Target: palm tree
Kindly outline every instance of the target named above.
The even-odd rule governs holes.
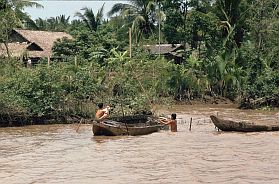
[[[55,31],[64,31],[68,28],[69,24],[70,16],[66,17],[65,15],[62,15],[55,17],[56,22]]]
[[[28,7],[42,8],[44,7],[40,4],[31,0],[6,0],[7,3],[11,6],[14,11],[16,16],[25,27],[28,24],[35,24],[34,22],[26,12],[24,12],[24,9]]]
[[[65,31],[68,27],[70,23],[69,22],[70,16],[66,17],[65,15],[60,15],[56,17],[51,17],[45,20],[40,18],[36,19],[34,23],[30,22],[30,24],[28,21],[27,27],[30,29],[41,30],[58,31]]]
[[[31,7],[42,8],[44,7],[38,3],[35,2],[30,0],[1,0],[0,7],[1,5],[1,9],[8,9],[13,12],[16,18],[22,23],[31,22],[32,20],[29,15],[25,12],[24,13],[24,9],[27,7]]]
[[[102,24],[103,19],[103,15],[104,3],[101,8],[98,11],[96,15],[94,14],[92,8],[85,7],[81,9],[82,11],[83,9],[84,13],[76,12],[75,15],[76,16],[80,18],[86,25],[91,31],[97,31],[98,27]]]
[[[230,41],[234,41],[237,46],[240,47],[243,40],[245,23],[245,18],[247,11],[248,13],[249,8],[244,6],[243,0],[218,0],[216,1],[217,9],[217,15],[219,18],[221,22],[221,24],[224,29],[224,37],[225,37],[224,41],[224,45],[225,45]]]
[[[36,8],[42,7],[41,5],[37,3],[30,0],[1,0],[0,3],[0,9],[1,13],[0,20],[0,43],[4,43],[7,53],[8,57],[10,57],[8,46],[7,47],[9,37],[12,31],[15,27],[21,27],[24,23],[32,21],[30,17],[24,12],[23,11],[25,7],[38,7]]]
[[[51,17],[46,20],[47,24],[47,29],[50,30],[55,30],[55,29],[57,25],[57,19],[53,17]]]
[[[35,26],[34,24],[35,29],[40,30],[47,30],[47,23],[44,19],[40,18],[39,18],[35,20]]]
[[[151,0],[130,0],[130,4],[119,3],[115,4],[112,8],[108,13],[108,16],[112,16],[118,13],[123,17],[127,19],[132,25],[132,30],[134,31],[137,29],[142,33],[145,35],[149,35],[155,28],[155,21],[156,11],[155,13],[156,8],[155,1]]]
[[[61,15],[56,17],[58,24],[66,25],[70,24],[69,23],[70,16],[67,17],[67,19],[65,15]]]

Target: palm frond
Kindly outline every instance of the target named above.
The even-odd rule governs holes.
[[[156,6],[155,2],[151,1],[149,2],[148,3],[146,9],[147,12],[154,11],[155,11],[156,7]]]
[[[75,17],[77,17],[83,21],[81,22],[84,22],[88,27],[89,25],[89,24],[86,18],[82,13],[78,12],[76,12],[75,15]]]
[[[36,2],[29,0],[12,0],[11,2],[15,8],[21,9],[22,10],[26,7],[33,7],[38,8],[42,8],[44,7],[40,4]]]
[[[116,13],[120,13],[125,10],[130,9],[133,7],[132,5],[128,4],[120,3],[116,3],[118,4],[113,5],[112,9],[106,14],[110,17],[116,14]]]
[[[103,14],[105,2],[100,9],[98,11],[96,17],[97,21],[101,21],[103,18]]]
[[[37,25],[35,21],[34,22],[31,18],[27,18],[25,21],[25,25],[28,29],[39,30],[39,26]]]

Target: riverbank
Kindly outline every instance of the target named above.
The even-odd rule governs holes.
[[[228,104],[233,104],[237,105],[238,103],[227,98],[219,96],[211,96],[205,95],[201,98],[199,98],[190,100],[180,101],[176,101],[175,104],[180,105],[204,105],[217,104],[215,105],[221,104],[219,105]]]
[[[245,98],[240,102],[239,108],[246,109],[251,109],[268,108],[279,108],[279,93],[278,93],[271,96],[264,97],[255,99]]]
[[[29,116],[25,114],[21,113],[13,113],[15,114],[9,113],[11,114],[5,113],[7,114],[1,114],[0,119],[0,127],[13,127],[31,125],[39,125],[58,124],[56,123],[63,124],[70,124],[79,123],[82,119],[83,123],[90,123],[92,120],[92,118],[87,116],[87,117],[83,116],[71,115],[44,116]],[[219,107],[239,109],[255,109],[254,106],[246,106],[246,108],[243,108],[242,103],[238,103],[230,100],[230,99],[218,96],[214,97],[210,96],[204,96],[203,98],[184,101],[176,101],[168,105],[156,105],[156,111],[160,109],[168,109],[174,107],[185,106],[189,108],[196,107],[207,107],[214,108]],[[258,109],[266,110],[270,111],[270,110],[274,111],[278,110],[278,101],[277,104],[273,103],[273,107],[268,106],[270,108],[262,108],[267,106],[262,106],[258,105]],[[261,103],[264,105],[265,103]],[[179,108],[176,109],[179,110]],[[271,98],[266,98],[269,99]],[[252,102],[254,101],[249,101]]]
[[[233,105],[237,108],[242,109],[252,109],[257,110],[255,109],[269,110],[273,110],[279,109],[279,93],[277,94],[273,94],[272,96],[268,96],[260,98],[253,99],[251,98],[242,98],[241,100],[237,101],[233,101],[227,98],[220,96],[211,96],[205,95],[202,97],[203,98],[184,101],[176,101],[175,104],[180,105],[211,105],[209,104],[223,105],[227,104],[229,105]]]
[[[2,114],[0,118],[0,127],[13,127],[31,125],[44,125],[61,123],[62,124],[69,124],[78,123],[82,118],[83,117],[73,116],[32,116],[28,116],[20,114],[12,114],[14,115],[8,114]]]

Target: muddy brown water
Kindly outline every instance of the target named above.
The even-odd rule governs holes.
[[[234,132],[218,132],[210,121],[209,114],[218,114],[226,117],[268,121],[279,121],[279,111],[268,112],[247,110],[239,110],[233,107],[223,106],[195,106],[177,106],[161,109],[159,114],[177,112],[178,116],[178,133],[173,133],[166,131],[162,131],[148,135],[134,137],[130,136],[122,137],[94,137],[91,130],[91,125],[82,125],[77,134],[76,129],[78,125],[37,125],[22,127],[0,128],[0,184],[65,183],[142,183],[146,184],[165,183],[272,183],[279,183],[279,132],[238,133]],[[192,131],[189,131],[189,122],[191,117],[193,118]]]

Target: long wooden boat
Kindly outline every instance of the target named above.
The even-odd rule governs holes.
[[[210,117],[212,121],[216,127],[223,131],[230,131],[249,132],[268,131],[279,131],[279,122],[270,123],[264,122],[251,122],[240,120],[241,121],[236,121],[228,119],[223,119],[212,115]]]
[[[133,136],[151,134],[151,133],[159,131],[160,129],[164,129],[167,127],[166,126],[159,123],[157,118],[152,117],[148,116],[144,116],[140,115],[141,116],[127,116],[118,118],[114,118],[100,122],[98,122],[94,121],[92,129],[95,136],[101,135],[108,136],[130,135]]]

